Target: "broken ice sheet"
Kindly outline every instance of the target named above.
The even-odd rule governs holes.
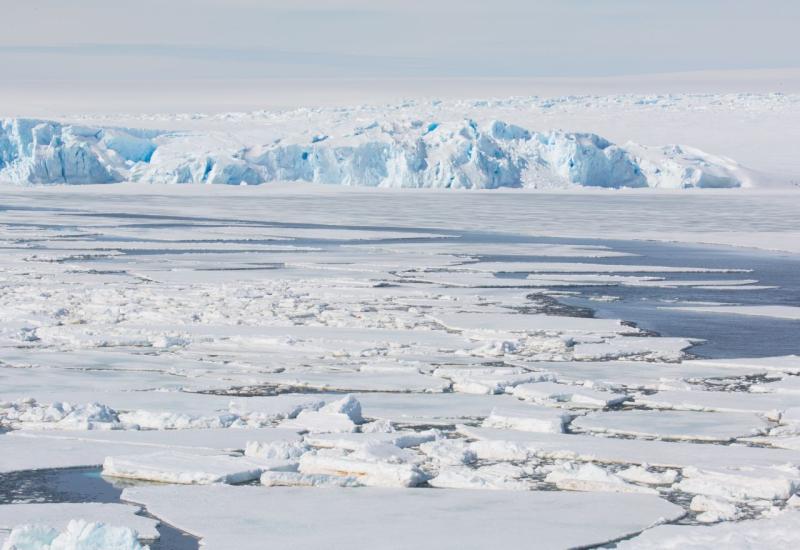
[[[753,447],[742,445],[721,445],[705,444],[700,446],[696,443],[600,437],[591,435],[518,431],[479,427],[458,426],[458,432],[466,437],[482,442],[492,443],[500,449],[505,447],[517,451],[521,450],[536,457],[588,462],[608,463],[627,465],[648,465],[669,468],[697,467],[712,470],[729,470],[733,472],[744,469],[770,469],[779,468],[787,464],[800,464],[800,453],[789,450]]]

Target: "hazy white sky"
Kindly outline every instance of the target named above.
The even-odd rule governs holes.
[[[800,22],[800,0],[234,0],[1,0],[4,25],[0,38],[0,71],[6,80],[119,80],[224,79],[284,77],[589,76],[718,69],[799,67],[798,26]]]

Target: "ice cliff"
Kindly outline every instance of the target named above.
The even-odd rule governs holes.
[[[115,182],[257,184],[275,181],[300,181],[353,186],[459,188],[543,187],[547,188],[572,186],[685,188],[692,187],[745,187],[751,185],[751,177],[735,161],[683,146],[650,147],[631,143],[617,145],[595,134],[554,131],[541,133],[496,120],[482,125],[470,120],[448,125],[417,120],[368,124],[331,135],[302,133],[284,138],[258,141],[258,134],[249,133],[245,138],[234,133],[210,132],[163,132],[152,130],[91,127],[31,119],[9,119],[0,121],[0,183],[108,183]]]

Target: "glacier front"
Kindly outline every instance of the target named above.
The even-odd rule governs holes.
[[[444,123],[414,119],[391,120],[336,128],[335,134],[299,132],[276,138],[270,131],[168,131],[75,125],[62,122],[17,118],[0,121],[0,182],[23,184],[72,184],[113,182],[255,184],[277,181],[309,182],[349,186],[488,189],[501,188],[559,188],[577,186],[620,188],[750,187],[754,182],[751,173],[732,160],[685,146],[650,147],[631,142],[619,146],[596,134],[557,131],[537,132],[498,120],[480,124],[470,119]]]

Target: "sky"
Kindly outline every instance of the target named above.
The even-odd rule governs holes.
[[[800,67],[800,49],[797,44],[800,1],[796,0],[245,0],[1,0],[4,24],[0,39],[0,70],[5,81],[212,80],[287,78],[488,77],[603,76],[692,71]]]

